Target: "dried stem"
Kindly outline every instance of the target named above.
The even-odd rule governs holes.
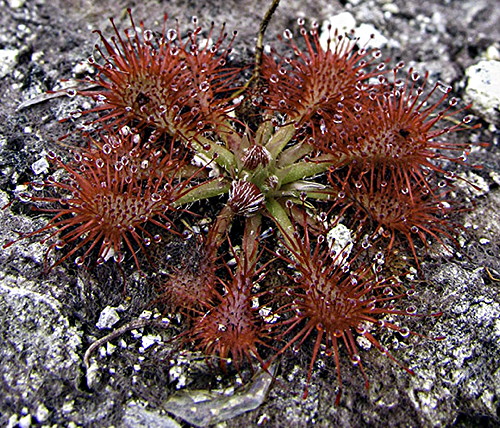
[[[251,77],[245,84],[241,90],[236,93],[236,97],[237,96],[241,95],[248,87],[259,79],[261,70],[263,50],[264,50],[264,36],[270,21],[280,2],[280,0],[273,0],[271,5],[264,16],[260,24],[259,31],[257,36],[257,40],[255,48],[255,60],[254,69]]]
[[[161,321],[154,319],[137,319],[132,321],[113,331],[107,335],[99,339],[92,343],[85,353],[83,359],[86,369],[88,370],[90,366],[90,362],[89,362],[91,354],[95,351],[101,346],[122,335],[127,332],[132,330],[141,328],[152,325],[157,326],[161,326],[165,327],[167,325]]]

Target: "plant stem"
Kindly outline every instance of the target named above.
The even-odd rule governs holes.
[[[259,213],[247,218],[245,223],[245,227],[244,234],[242,242],[242,247],[245,259],[247,264],[247,268],[254,265],[256,263],[259,252],[258,251],[258,238],[261,225],[262,221],[262,215]]]
[[[269,198],[266,202],[266,207],[269,214],[272,219],[280,229],[288,245],[290,245],[290,241],[289,239],[293,234],[294,228],[291,220],[283,206],[274,198]]]
[[[321,163],[301,161],[302,162],[295,163],[284,168],[280,169],[275,173],[278,178],[281,186],[293,182],[322,173],[326,171],[330,168],[330,164],[326,163]]]
[[[264,49],[264,37],[269,23],[281,0],[272,0],[271,6],[269,8],[266,12],[260,24],[260,26],[255,47],[255,60],[254,69],[251,77],[245,84],[234,96],[240,96],[250,85],[259,80],[262,62],[262,57]]]
[[[204,154],[209,158],[214,158],[215,162],[222,167],[228,172],[230,172],[235,168],[236,162],[234,155],[227,149],[223,146],[205,137],[201,136],[197,136],[196,139],[191,140],[190,143],[200,154]]]
[[[293,123],[292,123],[278,129],[268,142],[265,147],[270,153],[272,158],[276,159],[281,152],[291,139],[292,139],[296,132],[296,130]]]
[[[284,167],[298,161],[305,156],[311,153],[314,148],[309,144],[303,142],[294,145],[287,149],[282,152],[277,161],[277,167]]]
[[[226,204],[219,213],[217,217],[208,234],[208,240],[210,247],[216,251],[223,242],[227,231],[230,229],[232,221],[234,217],[234,211]]]
[[[230,188],[230,183],[226,181],[222,177],[214,180],[203,183],[200,185],[195,187],[187,193],[173,203],[173,207],[178,207],[187,204],[195,202],[199,200],[208,199],[212,197],[221,195],[228,192]]]

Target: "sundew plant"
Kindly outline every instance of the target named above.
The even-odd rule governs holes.
[[[20,239],[40,237],[47,246],[46,272],[71,262],[84,270],[96,265],[118,263],[125,272],[141,271],[145,278],[157,269],[159,249],[173,238],[186,238],[185,218],[193,225],[203,216],[209,219],[195,236],[195,258],[170,267],[154,303],[163,310],[180,314],[185,329],[178,339],[184,347],[199,350],[220,369],[250,367],[267,369],[278,357],[292,350],[308,353],[308,384],[319,354],[328,356],[337,373],[338,405],[342,387],[342,360],[357,365],[367,388],[369,384],[358,343],[360,337],[409,373],[413,372],[378,340],[382,331],[393,331],[401,336],[422,335],[387,319],[421,316],[410,301],[415,289],[403,279],[411,269],[419,273],[429,245],[457,246],[461,205],[450,197],[455,177],[444,166],[465,161],[469,146],[450,136],[477,128],[446,84],[429,82],[428,74],[385,59],[381,50],[360,46],[356,36],[330,29],[327,44],[321,44],[318,24],[299,19],[294,29],[287,29],[271,51],[261,49],[265,28],[278,2],[274,1],[260,29],[254,62],[244,66],[232,64],[232,48],[238,36],[214,25],[204,30],[195,17],[189,30],[166,16],[159,31],[147,28],[128,11],[130,26],[121,30],[112,19],[113,34],[98,33],[100,39],[94,56],[87,61],[96,72],[65,93],[93,101],[91,109],[75,111],[68,119],[84,145],[72,145],[68,136],[61,151],[47,155],[54,173],[43,181],[33,183],[26,197],[49,218],[45,226],[4,245],[8,247]]]

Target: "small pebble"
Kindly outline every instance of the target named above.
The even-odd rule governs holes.
[[[36,175],[44,174],[48,172],[49,168],[49,164],[46,158],[44,157],[43,157],[32,164],[31,167],[33,171]]]
[[[18,424],[19,428],[28,428],[31,426],[32,418],[30,414],[27,415],[20,418]]]
[[[50,413],[46,406],[42,403],[37,408],[35,416],[38,422],[41,423],[45,422],[47,420]]]
[[[120,317],[116,309],[116,308],[110,306],[106,306],[102,311],[96,326],[99,329],[104,329],[113,327],[120,319]]]

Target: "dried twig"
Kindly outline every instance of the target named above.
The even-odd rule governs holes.
[[[102,345],[118,337],[127,332],[132,330],[141,328],[152,325],[165,327],[168,325],[161,321],[154,319],[137,319],[132,321],[113,331],[107,335],[93,342],[87,350],[84,355],[84,363],[87,370],[89,369],[90,365],[89,361],[92,353]]]

